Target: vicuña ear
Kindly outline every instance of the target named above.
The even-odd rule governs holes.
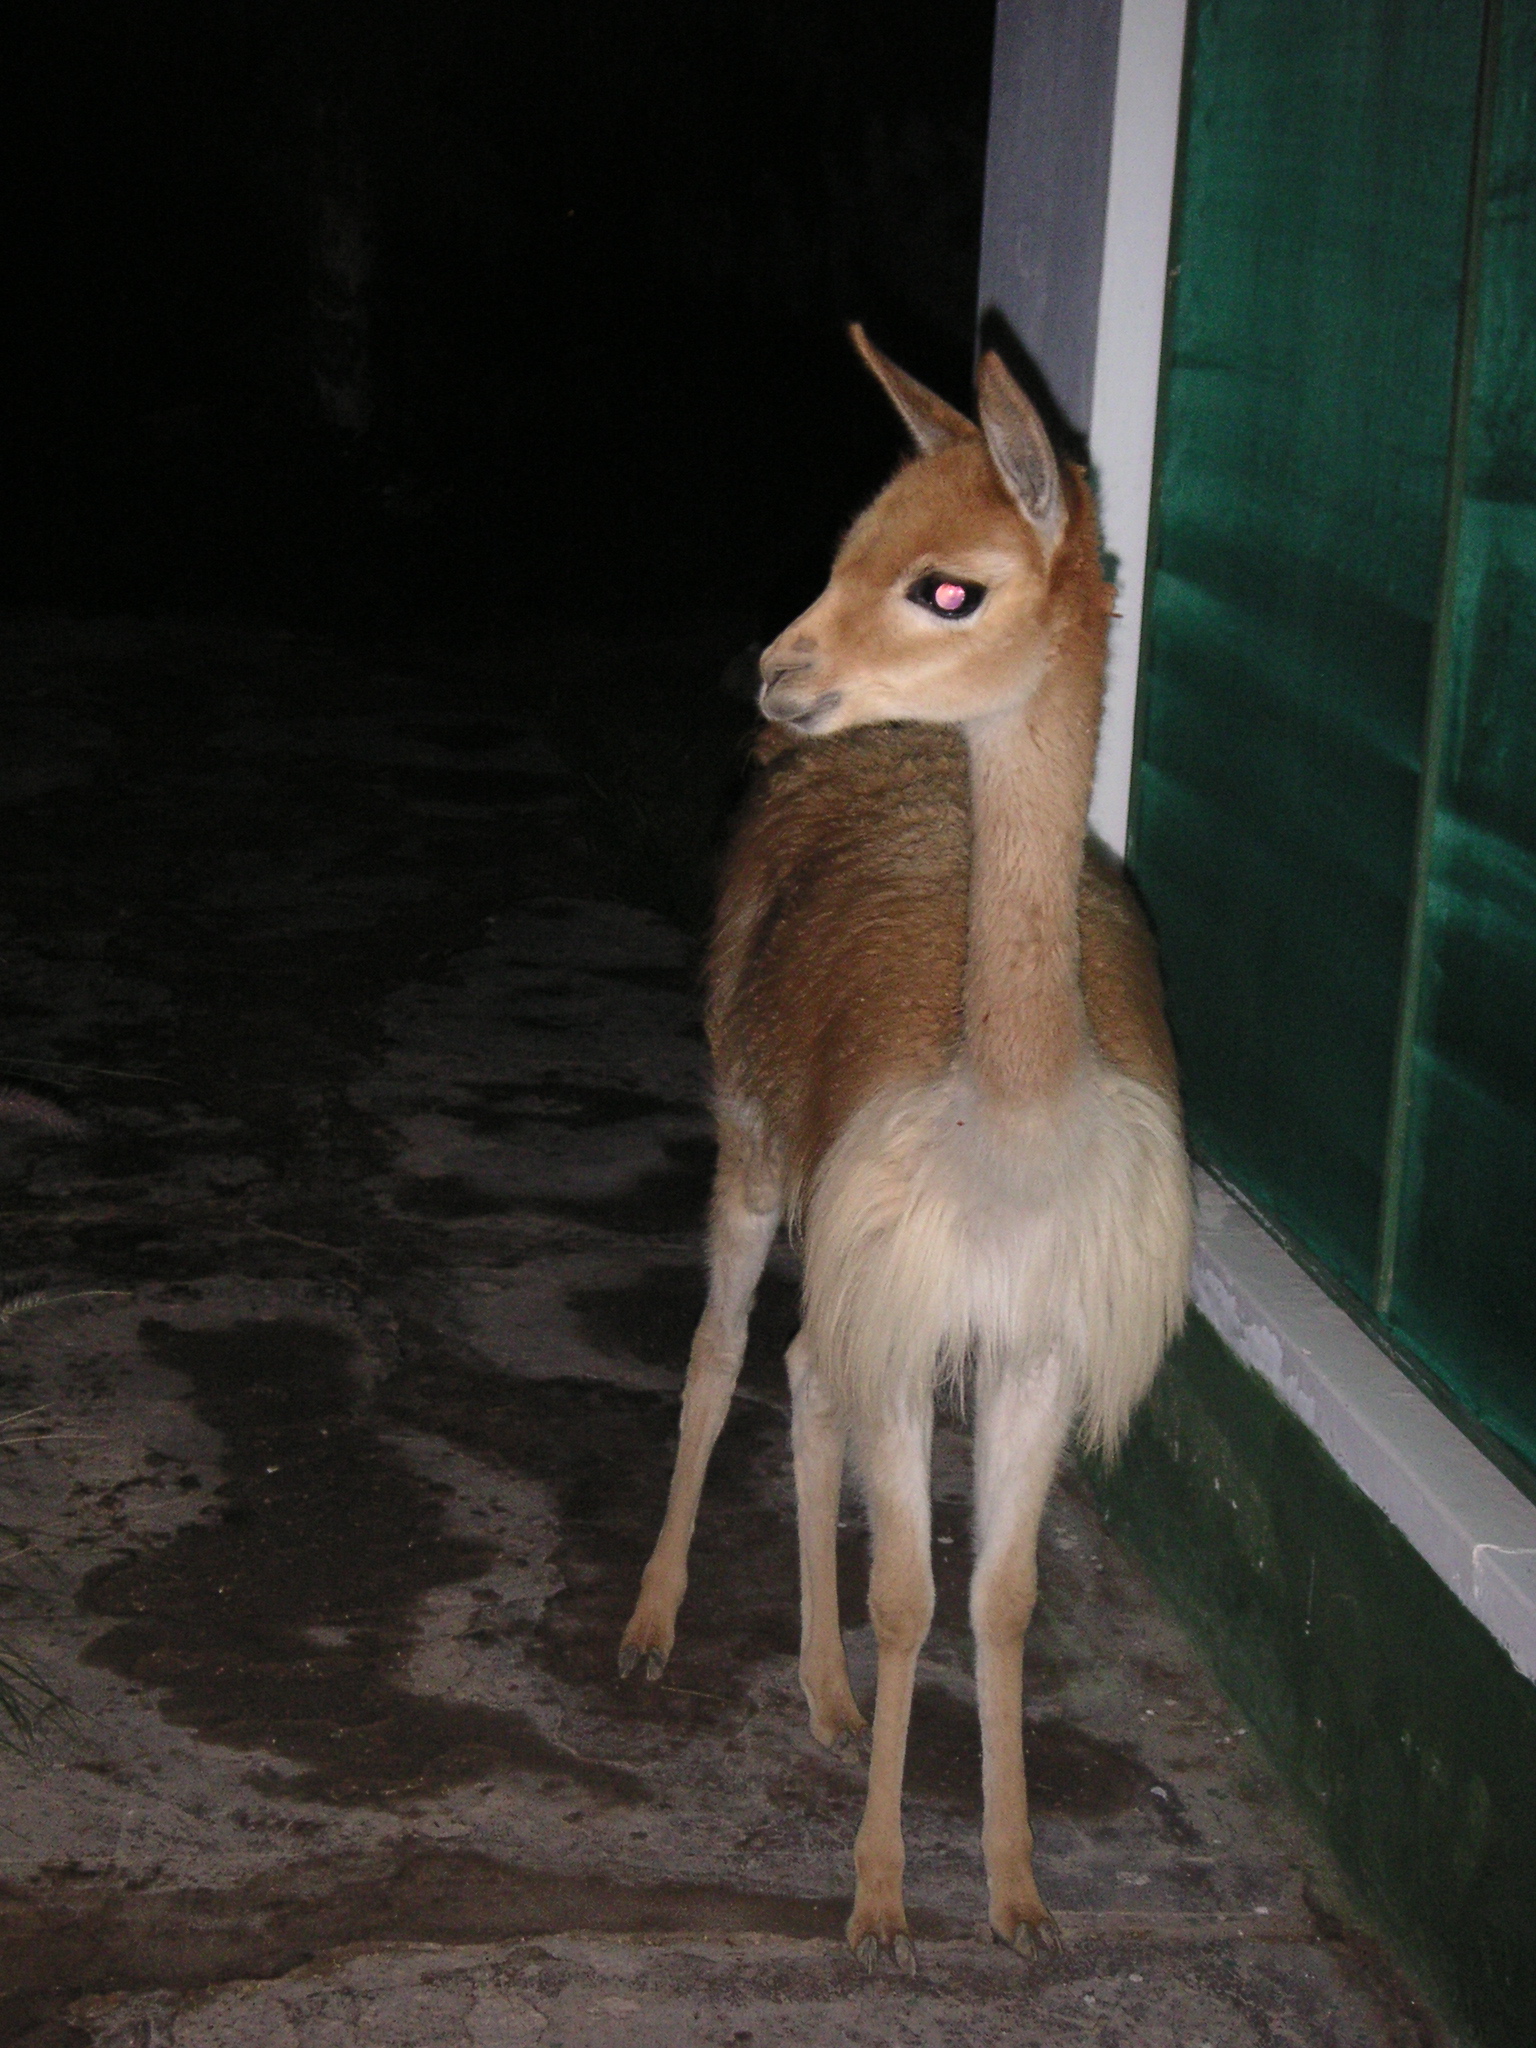
[[[871,343],[859,323],[852,323],[848,331],[860,356],[887,393],[921,454],[935,453],[974,433],[975,429],[965,416],[900,368]]]
[[[989,351],[982,356],[977,375],[979,422],[996,470],[1027,521],[1035,528],[1048,557],[1052,554],[1065,524],[1066,510],[1060,468],[1052,445],[1039,415],[995,352]]]

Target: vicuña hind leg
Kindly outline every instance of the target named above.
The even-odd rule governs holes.
[[[809,1706],[813,1736],[829,1747],[863,1732],[866,1724],[851,1694],[839,1622],[837,1572],[837,1525],[847,1430],[833,1406],[803,1332],[790,1345],[786,1359],[793,1406],[792,1436],[800,1552],[801,1622],[800,1680]]]
[[[1059,1933],[1038,1892],[1033,1872],[1023,1746],[1023,1639],[1035,1603],[1038,1533],[1042,1509],[1071,1419],[1058,1362],[1049,1359],[1030,1372],[1004,1377],[978,1395],[975,1430],[976,1559],[970,1598],[982,1736],[984,1809],[983,1845],[989,1892],[989,1919],[994,1935],[1023,1954],[1059,1946]]]
[[[710,1222],[710,1278],[706,1306],[692,1343],[683,1399],[679,1445],[662,1529],[643,1577],[638,1603],[624,1634],[619,1654],[620,1673],[627,1675],[643,1655],[651,1679],[659,1679],[673,1647],[676,1617],[687,1583],[687,1557],[709,1457],[726,1418],[741,1367],[752,1300],[779,1222],[779,1190],[752,1135],[730,1120],[722,1119]]]
[[[865,1968],[872,1971],[882,1950],[889,1952],[902,1970],[915,1973],[916,1959],[907,1926],[902,1897],[904,1850],[901,1828],[901,1795],[916,1663],[932,1619],[934,1600],[930,1542],[929,1474],[932,1418],[930,1413],[860,1429],[860,1461],[870,1513],[872,1541],[870,1613],[878,1648],[877,1691],[866,1807],[855,1845],[856,1895],[846,1937]]]

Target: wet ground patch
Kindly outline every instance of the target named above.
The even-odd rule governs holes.
[[[684,1370],[693,1334],[704,1305],[706,1281],[702,1267],[692,1265],[652,1265],[632,1281],[593,1287],[570,1288],[566,1300],[587,1343],[605,1357],[634,1359],[646,1366]]]
[[[713,1179],[716,1150],[714,1137],[698,1134],[663,1139],[661,1148],[671,1164],[641,1172],[626,1187],[607,1194],[580,1197],[543,1195],[519,1205],[537,1212],[583,1222],[608,1231],[629,1236],[674,1235],[697,1230],[705,1214]]]
[[[423,1593],[480,1576],[495,1554],[448,1531],[442,1498],[356,1413],[347,1337],[322,1322],[290,1319],[193,1331],[147,1322],[141,1336],[150,1355],[188,1377],[199,1417],[220,1433],[226,1445],[216,1518],[191,1522],[159,1549],[95,1570],[80,1588],[80,1608],[116,1623],[90,1645],[86,1660],[158,1691],[166,1718],[232,1747],[269,1751],[301,1769],[260,1773],[261,1790],[340,1803],[384,1803],[515,1770],[570,1781],[602,1800],[634,1803],[647,1795],[634,1773],[582,1760],[547,1740],[523,1714],[410,1694],[398,1682],[416,1633],[412,1610]]]
[[[488,1190],[462,1174],[447,1174],[418,1176],[397,1181],[393,1193],[394,1205],[404,1213],[439,1221],[454,1222],[507,1214],[515,1205],[511,1199]]]
[[[473,1852],[411,1842],[389,1858],[310,1861],[230,1889],[161,1889],[136,1893],[76,1880],[0,1889],[0,2040],[39,2039],[23,2030],[57,2022],[63,1998],[93,1992],[206,1985],[242,1976],[273,1976],[352,1943],[408,1939],[451,1943],[556,1933],[569,1928],[634,1934],[778,1934],[800,1939],[838,1938],[848,1906],[844,1898],[783,1896],[720,1884],[623,1882],[598,1871],[575,1874],[509,1866]],[[933,1936],[960,1931],[932,1915],[920,1917],[918,1931]],[[58,2032],[48,2048],[85,2038]]]
[[[1031,1812],[1100,1820],[1126,1811],[1147,1795],[1154,1776],[1139,1758],[1063,1719],[1025,1721],[1026,1771]],[[905,1787],[909,1795],[978,1819],[982,1811],[980,1730],[975,1702],[935,1683],[919,1684],[914,1695]]]
[[[572,1130],[610,1128],[658,1116],[698,1116],[697,1104],[669,1099],[641,1090],[576,1080],[550,1073],[535,1081],[487,1083],[477,1087],[475,1103],[455,1104],[453,1115],[484,1135],[498,1135],[514,1129],[527,1120],[550,1123]]]
[[[677,1398],[585,1380],[520,1381],[458,1369],[437,1371],[414,1369],[384,1391],[387,1413],[547,1485],[557,1505],[560,1535],[552,1563],[562,1583],[529,1635],[528,1649],[549,1676],[600,1707],[608,1720],[739,1727],[758,1665],[798,1653],[798,1583],[787,1432],[783,1418],[755,1404],[737,1403],[712,1460],[690,1562],[690,1587],[680,1619],[678,1645],[661,1684],[618,1678],[616,1652],[665,1508],[679,1414]]]
[[[572,1288],[566,1298],[586,1342],[605,1357],[631,1357],[644,1365],[683,1372],[705,1299],[706,1275],[701,1265],[652,1265],[634,1279],[607,1285]],[[799,1287],[772,1269],[759,1282],[743,1366],[742,1385],[779,1398],[787,1417],[789,1396],[783,1357],[799,1325]]]

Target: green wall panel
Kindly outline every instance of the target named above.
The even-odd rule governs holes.
[[[1345,1478],[1309,1429],[1194,1314],[1136,1420],[1118,1466],[1092,1475],[1111,1528],[1132,1542],[1301,1796],[1362,1899],[1474,2035],[1489,2048],[1530,2048],[1536,2005],[1536,1689],[1384,1515]]]
[[[1176,281],[1170,318],[1133,863],[1157,921],[1194,1140],[1367,1299],[1374,1275],[1419,789],[1420,757],[1444,537],[1445,492],[1479,58],[1479,10],[1418,0],[1194,0]]]
[[[1429,829],[1422,972],[1414,1018],[1403,1166],[1403,1197],[1388,1321],[1481,1419],[1536,1465],[1536,7],[1510,2],[1502,11],[1480,254],[1440,756]]]

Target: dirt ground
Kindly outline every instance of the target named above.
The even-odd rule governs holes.
[[[634,651],[553,642],[517,653],[372,657],[254,628],[47,621],[0,632],[7,743],[0,759],[0,1087],[32,1087],[80,1119],[80,1137],[20,1125],[0,1131],[0,1656],[21,1660],[68,1705],[0,1767],[0,2039],[38,2044],[471,2043],[1079,2042],[1141,2048],[1438,2043],[1441,2032],[1350,1914],[1270,1769],[1069,1473],[1050,1504],[1026,1675],[1038,1874],[1066,1935],[1063,1956],[1029,1967],[985,1941],[977,1735],[965,1623],[967,1443],[945,1427],[936,1454],[938,1619],[921,1668],[907,1785],[908,1890],[922,1974],[864,1979],[842,1945],[861,1775],[810,1740],[795,1674],[796,1593],[782,1352],[795,1324],[795,1269],[782,1247],[764,1284],[746,1376],[705,1496],[678,1650],[661,1683],[619,1679],[615,1651],[665,1494],[687,1337],[701,1301],[700,1227],[711,1162],[693,940],[628,889],[612,840],[593,830],[594,776],[563,740],[596,663],[611,698]],[[860,1514],[847,1503],[844,1607],[856,1691],[872,1678]],[[705,654],[683,640],[634,659],[650,690]]]

